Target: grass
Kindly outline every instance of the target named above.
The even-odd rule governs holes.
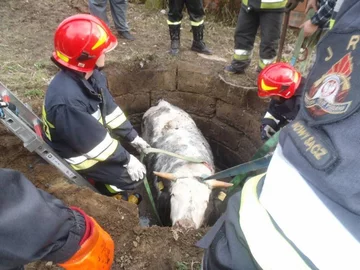
[[[179,261],[177,262],[176,263],[176,270],[200,270],[201,268],[201,263],[199,262],[194,262],[188,263]]]
[[[26,97],[35,98],[35,97],[42,98],[44,97],[44,92],[42,90],[38,89],[32,89],[34,90],[29,90],[24,93],[25,98]]]

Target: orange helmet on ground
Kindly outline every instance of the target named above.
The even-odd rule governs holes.
[[[104,53],[114,49],[117,45],[117,39],[111,32],[108,26],[102,21],[96,17],[88,14],[79,14],[70,17],[61,22],[56,30],[54,38],[54,46],[53,59],[61,65],[73,70],[81,72],[89,72],[94,69],[97,59]]]
[[[258,77],[258,95],[261,97],[279,96],[287,99],[292,97],[296,91],[301,81],[301,75],[294,67],[287,63],[278,62],[280,63],[274,63],[267,66],[262,70]]]

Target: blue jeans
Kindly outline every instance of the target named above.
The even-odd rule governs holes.
[[[129,28],[126,19],[128,0],[108,0],[110,1],[110,5],[112,17],[115,25],[116,30],[121,32],[128,31],[129,31]],[[89,5],[90,13],[95,16],[99,18],[109,25],[109,21],[107,17],[106,12],[107,0],[89,0]]]

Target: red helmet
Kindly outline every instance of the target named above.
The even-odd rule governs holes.
[[[274,63],[267,66],[262,70],[258,77],[258,95],[261,97],[279,96],[287,99],[293,96],[301,81],[301,75],[294,67],[287,63],[278,62],[280,63]]]
[[[111,32],[108,26],[101,20],[94,16],[86,14],[79,14],[70,17],[61,22],[56,30],[54,38],[54,48],[53,57],[56,62],[72,70],[83,72],[89,72],[94,69],[97,59],[104,53],[114,49],[117,45],[117,39]]]

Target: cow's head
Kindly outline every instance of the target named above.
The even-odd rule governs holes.
[[[216,180],[208,180],[204,181],[198,177],[185,176],[183,177],[168,173],[154,172],[154,174],[164,179],[172,181],[170,192],[171,194],[171,211],[170,215],[173,226],[179,226],[185,228],[191,228],[198,229],[203,224],[206,210],[208,206],[210,195],[213,188],[224,188],[232,186],[232,184]]]

